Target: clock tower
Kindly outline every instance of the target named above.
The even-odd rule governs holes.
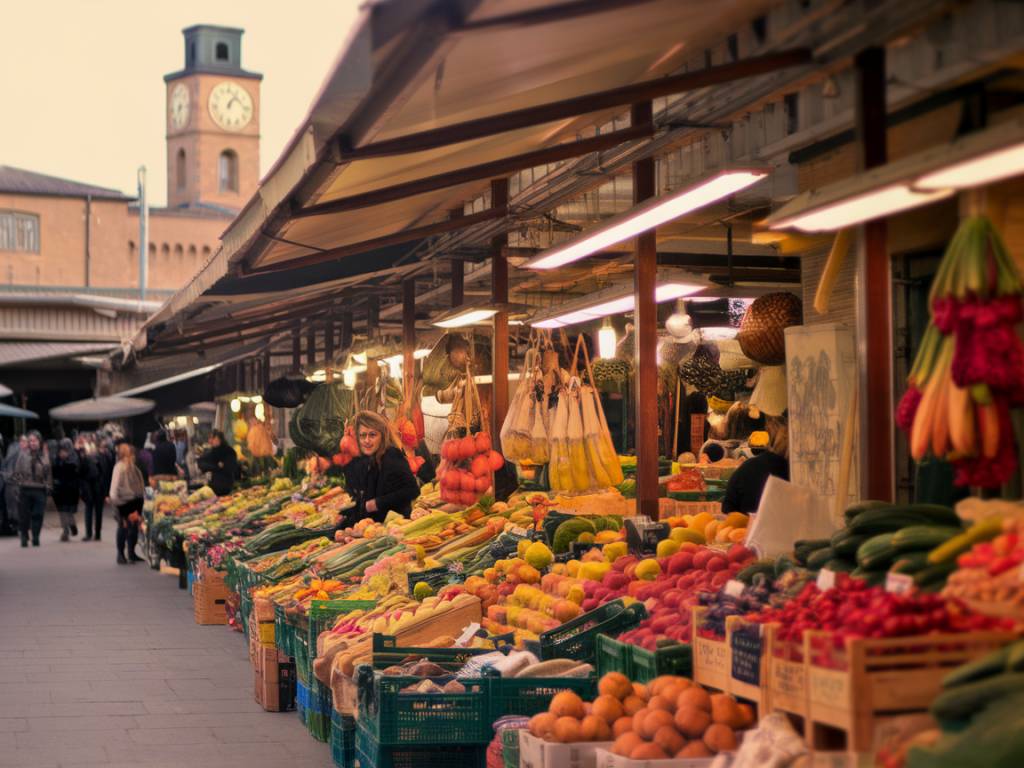
[[[256,190],[259,177],[259,86],[263,75],[241,69],[241,47],[242,29],[208,25],[196,25],[183,30],[185,42],[185,65],[183,69],[165,76],[167,113],[167,203],[169,208],[189,208],[209,206],[238,211]]]

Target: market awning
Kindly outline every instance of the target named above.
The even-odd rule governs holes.
[[[153,410],[155,404],[153,400],[112,396],[112,397],[91,398],[70,403],[50,409],[49,414],[51,419],[59,421],[103,421],[111,419],[126,418],[143,414]]]
[[[68,358],[76,356],[100,353],[107,353],[113,350],[116,346],[109,343],[71,342],[32,342],[6,341],[0,343],[0,366],[10,366],[54,359]]]
[[[0,384],[0,397],[7,397],[13,394],[13,390],[12,390],[4,384]]]
[[[127,398],[146,393],[151,391],[157,389],[204,375],[213,371],[220,367],[221,363],[216,363],[189,371],[126,390],[119,392],[117,397]]]
[[[0,417],[7,417],[33,419],[38,419],[38,414],[32,411],[1,403],[0,404]]]

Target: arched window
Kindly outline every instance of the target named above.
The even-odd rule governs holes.
[[[202,254],[204,258],[204,259],[209,257],[211,253],[211,250],[209,246],[203,246],[202,250]]]
[[[184,251],[183,246],[179,243],[174,246],[174,254],[177,261],[183,261],[184,255]]]
[[[170,246],[166,243],[161,244],[161,256],[168,260],[170,254]]]
[[[150,241],[148,251],[149,261],[152,262],[156,260],[157,251],[156,244]]]
[[[228,149],[223,151],[220,155],[219,160],[219,188],[220,192],[238,192],[239,188],[238,169],[238,155],[232,150]]]
[[[176,158],[176,170],[177,190],[185,190],[187,178],[186,159],[186,154],[184,148],[179,148]]]
[[[193,244],[188,247],[188,255],[190,260],[194,261],[197,256],[197,247]]]
[[[215,47],[215,56],[218,61],[229,61],[229,48],[227,43],[223,42],[218,42]]]
[[[134,241],[130,240],[128,244],[129,246],[129,255],[131,260],[134,260],[136,253],[136,245]]]

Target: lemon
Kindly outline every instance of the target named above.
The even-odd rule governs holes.
[[[544,570],[553,562],[554,556],[551,550],[542,542],[536,541],[528,545],[519,555],[530,565],[540,571]]]

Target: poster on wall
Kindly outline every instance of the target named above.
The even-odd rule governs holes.
[[[843,509],[857,498],[859,480],[856,451],[852,457],[846,490],[841,488],[841,461],[845,430],[857,430],[856,418],[850,418],[857,381],[856,358],[853,332],[846,326],[837,322],[817,325],[792,326],[785,330],[787,376],[790,477],[794,484],[812,489],[826,502],[830,510]],[[839,495],[845,496],[837,506]]]

